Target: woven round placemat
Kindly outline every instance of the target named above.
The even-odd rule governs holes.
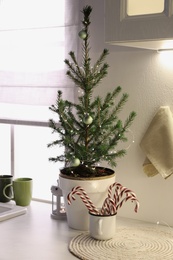
[[[116,236],[112,239],[104,241],[92,239],[88,233],[84,233],[77,236],[72,239],[69,244],[69,251],[80,259],[85,260],[108,260],[106,259],[122,260],[173,260],[173,231],[171,230],[165,231],[157,229],[149,228],[139,228],[119,228],[116,232]]]

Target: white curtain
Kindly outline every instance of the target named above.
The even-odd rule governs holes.
[[[77,55],[78,49],[79,12],[79,0],[1,0],[0,3],[0,103],[35,105],[48,106],[55,102],[56,99],[57,89],[61,89],[66,97],[74,99],[74,87],[72,83],[66,75],[66,67],[64,63],[64,59],[69,57],[68,54],[72,49]]]

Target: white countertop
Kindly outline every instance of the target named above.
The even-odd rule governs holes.
[[[72,260],[77,258],[71,254],[68,250],[68,245],[71,239],[75,236],[82,233],[81,231],[77,231],[69,228],[67,224],[66,220],[56,220],[51,218],[51,214],[52,210],[51,204],[49,204],[32,201],[30,206],[29,206],[26,214],[7,220],[0,222],[0,260]],[[139,225],[154,225],[148,223],[117,217],[118,225],[128,226]]]
[[[50,216],[52,209],[51,204],[41,203],[33,201],[29,207],[26,214],[0,222],[0,260],[61,260],[76,259],[68,250],[68,243],[73,237],[79,233],[79,232],[72,229],[68,228],[66,221],[62,220],[53,220]]]

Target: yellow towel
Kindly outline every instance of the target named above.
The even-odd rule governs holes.
[[[173,172],[173,116],[169,106],[162,106],[159,110],[154,117],[149,126],[140,144],[141,149],[145,152],[146,158],[143,165],[143,169],[145,173],[149,176],[154,176],[159,173],[165,179],[169,177]]]

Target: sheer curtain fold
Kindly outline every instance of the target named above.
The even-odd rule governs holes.
[[[65,97],[74,97],[74,87],[72,83],[66,75],[66,67],[63,60],[68,57],[69,51],[73,50],[77,55],[78,49],[78,39],[77,35],[79,28],[79,0],[7,0],[0,2],[0,91],[0,103],[7,103],[33,105],[41,105],[48,106],[55,102],[57,89],[61,89]]]

